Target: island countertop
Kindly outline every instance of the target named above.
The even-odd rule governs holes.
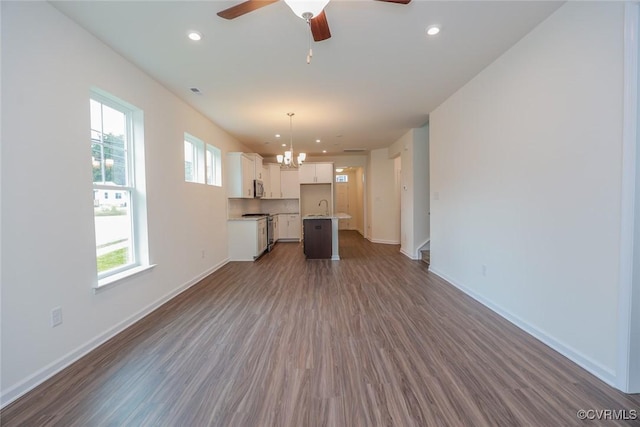
[[[334,214],[330,215],[318,214],[314,214],[306,215],[301,219],[348,219],[352,218],[351,215],[344,213],[336,213]]]

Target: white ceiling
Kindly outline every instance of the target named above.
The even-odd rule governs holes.
[[[53,2],[54,6],[159,81],[173,92],[258,153],[271,154],[282,151],[280,144],[290,139],[288,111],[295,112],[293,123],[294,149],[312,154],[327,150],[329,155],[342,154],[345,149],[374,149],[388,146],[410,129],[426,124],[430,112],[559,7],[562,2],[526,1],[414,1],[407,6],[370,0],[332,0],[325,9],[332,35],[331,39],[313,44],[313,61],[307,65],[308,32],[306,24],[281,1],[232,20],[219,19],[216,13],[241,1],[71,1]],[[438,36],[427,38],[424,30],[433,23],[443,27]],[[198,30],[204,37],[199,43],[186,38],[187,30]],[[197,96],[190,91],[191,86],[199,88],[203,93]],[[282,142],[274,137],[280,132]]]

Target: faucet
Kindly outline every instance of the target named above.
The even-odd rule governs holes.
[[[329,215],[328,202],[326,199],[321,199],[318,205],[319,206],[321,206],[322,202],[325,202],[326,204],[326,211],[325,211],[327,216]]]

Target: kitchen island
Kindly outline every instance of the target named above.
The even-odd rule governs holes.
[[[308,259],[323,259],[340,260],[339,251],[338,223],[339,219],[348,219],[352,217],[347,214],[339,213],[332,215],[307,215],[303,217],[303,228],[304,250],[305,254]]]

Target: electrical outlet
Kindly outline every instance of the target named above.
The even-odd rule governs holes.
[[[487,266],[483,264],[481,267],[482,274],[483,276],[487,276]]]
[[[201,250],[201,258],[204,259],[205,257],[205,250]]]
[[[55,327],[61,324],[62,324],[62,311],[61,307],[56,307],[51,310],[51,327]]]

